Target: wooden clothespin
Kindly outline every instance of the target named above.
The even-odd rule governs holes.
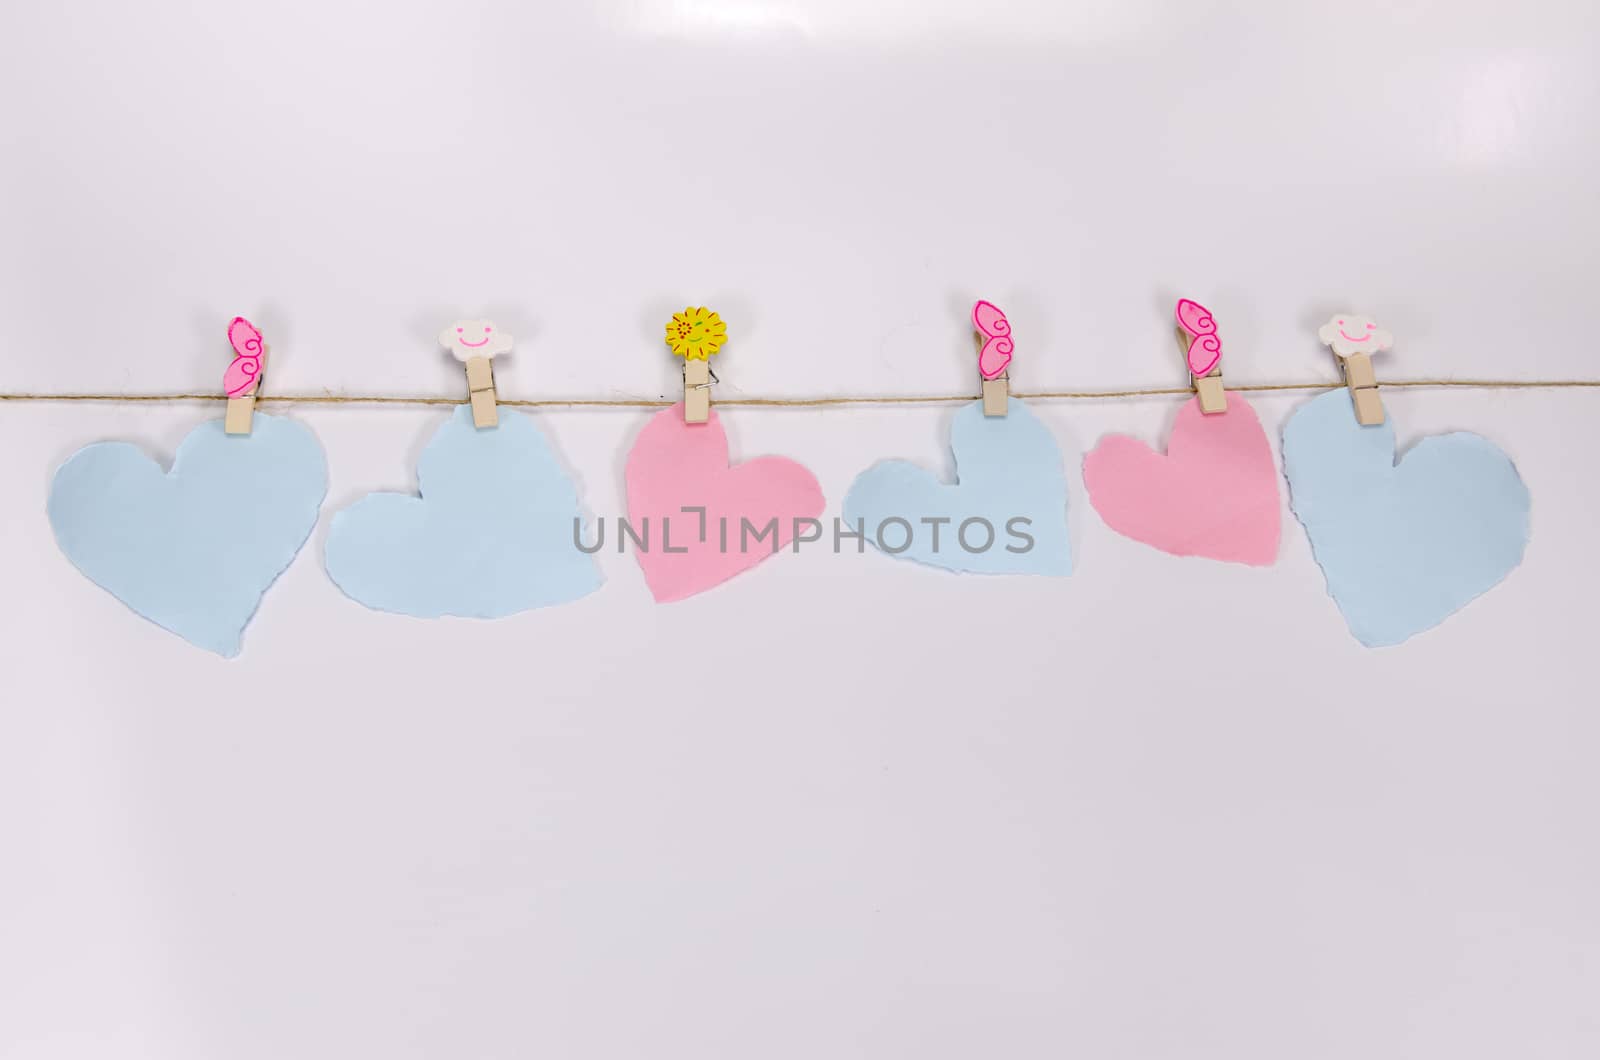
[[[228,338],[235,355],[225,372],[223,384],[228,400],[224,423],[225,433],[229,435],[250,435],[253,423],[253,412],[263,373],[267,351],[260,332],[244,317],[236,317],[229,323]]]
[[[1211,313],[1198,303],[1188,299],[1179,299],[1175,312],[1179,345],[1183,349],[1191,378],[1203,415],[1227,412],[1227,399],[1223,386],[1220,362],[1222,347],[1215,322]]]
[[[1386,419],[1371,360],[1371,354],[1392,349],[1393,335],[1370,318],[1354,314],[1337,314],[1318,330],[1319,339],[1331,348],[1339,363],[1352,399],[1357,422],[1362,426],[1381,425]]]
[[[981,382],[983,411],[986,417],[1006,417],[1008,410],[1009,388],[1008,366],[1012,358],[1014,347],[1010,324],[1002,311],[988,301],[981,300],[975,303],[972,313],[972,320],[979,349],[978,362]]]
[[[710,372],[709,358],[719,352],[727,337],[726,325],[717,313],[705,307],[688,307],[680,313],[674,313],[665,328],[665,340],[673,354],[683,358],[684,418],[687,424],[702,424],[708,421],[711,402],[710,389],[716,377]]]
[[[461,320],[441,331],[439,342],[465,365],[470,400],[475,428],[497,427],[497,399],[492,366],[492,357],[511,351],[513,336],[499,330],[492,322],[484,320]]]

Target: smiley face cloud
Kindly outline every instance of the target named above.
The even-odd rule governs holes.
[[[439,342],[463,363],[475,357],[492,357],[507,353],[512,349],[513,335],[503,332],[489,320],[458,320],[439,333]]]
[[[1368,317],[1348,313],[1335,315],[1318,330],[1319,339],[1340,357],[1345,358],[1357,353],[1370,354],[1390,350],[1393,345],[1393,335]]]

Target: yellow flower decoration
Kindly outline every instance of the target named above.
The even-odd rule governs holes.
[[[727,338],[727,326],[716,313],[704,307],[691,307],[674,314],[666,326],[666,341],[673,353],[687,360],[708,360],[709,356],[718,353]]]

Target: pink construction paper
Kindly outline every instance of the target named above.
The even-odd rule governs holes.
[[[1278,554],[1281,520],[1278,480],[1270,445],[1254,410],[1238,393],[1229,393],[1226,413],[1203,415],[1197,399],[1189,401],[1179,411],[1166,454],[1157,453],[1142,441],[1123,435],[1107,436],[1085,457],[1084,474],[1091,502],[1107,524],[1119,533],[1177,556],[1198,556],[1258,566],[1272,565]]]
[[[687,425],[681,403],[654,415],[640,434],[628,456],[625,470],[628,519],[638,534],[648,517],[649,549],[642,549],[629,542],[657,602],[673,602],[703,592],[749,569],[774,554],[773,537],[741,541],[742,520],[747,519],[758,531],[777,518],[777,550],[787,548],[796,534],[796,520],[815,520],[826,504],[817,479],[806,467],[784,457],[761,457],[730,467],[726,435],[714,409],[705,424]],[[683,509],[704,507],[704,520],[698,512]]]

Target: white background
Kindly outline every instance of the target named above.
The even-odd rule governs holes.
[[[1593,690],[1598,393],[1387,391],[1402,445],[1443,429],[1472,428],[1507,448],[1533,491],[1533,543],[1516,574],[1442,627],[1393,650],[1365,651],[1348,635],[1292,518],[1277,567],[1259,570],[1165,556],[1110,533],[1086,504],[1080,455],[1109,430],[1164,439],[1172,399],[1037,405],[1067,454],[1076,573],[1070,580],[961,578],[865,555],[802,552],[681,605],[654,606],[631,556],[604,555],[605,588],[579,603],[496,622],[425,622],[367,612],[340,595],[320,568],[327,521],[264,602],[237,661],[217,660],[132,615],[63,560],[43,516],[50,474],[83,443],[130,438],[164,461],[214,405],[0,404],[0,1057],[10,1058],[1025,1058],[1588,1058],[1600,1054],[1600,728]],[[1018,389],[1175,385],[1186,378],[1169,330],[1172,300],[1194,296],[1216,311],[1235,383],[1329,378],[1335,366],[1312,332],[1339,307],[1372,313],[1399,338],[1380,375],[1594,376],[1600,19],[1592,2],[1173,0],[611,0],[599,3],[5,3],[0,16],[0,390],[215,391],[232,314],[258,322],[274,347],[268,390],[457,395],[465,380],[432,337],[456,315],[491,314],[519,343],[496,368],[503,397],[663,396],[677,385],[660,330],[671,309],[707,303],[730,321],[718,397],[975,390],[968,306],[991,297],[1015,323]],[[880,457],[905,456],[947,469],[950,407],[728,412],[735,457],[782,452],[815,469],[834,513],[853,475]],[[295,408],[330,457],[329,512],[376,488],[403,489],[444,408]],[[594,515],[621,513],[621,462],[646,412],[540,411]],[[1273,440],[1304,394],[1256,400]]]

